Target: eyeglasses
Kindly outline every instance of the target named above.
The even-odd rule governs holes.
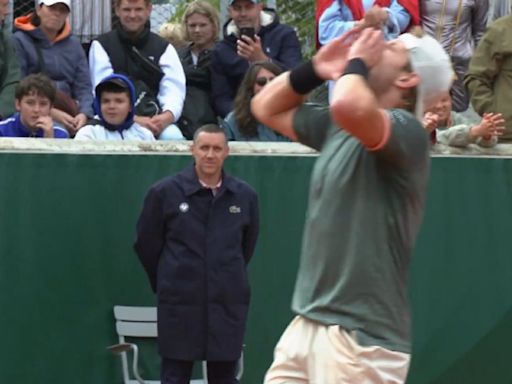
[[[271,78],[265,77],[257,77],[255,81],[255,85],[256,84],[260,86],[265,86],[266,84],[274,79],[274,77],[269,77]]]

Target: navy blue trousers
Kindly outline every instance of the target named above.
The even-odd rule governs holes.
[[[191,377],[194,361],[186,361],[162,358],[161,375],[161,384],[189,384]],[[239,382],[236,377],[238,362],[239,361],[217,362],[207,361],[207,368],[208,384],[239,384]]]

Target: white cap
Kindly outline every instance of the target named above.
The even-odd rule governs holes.
[[[47,6],[51,6],[60,3],[64,4],[69,8],[67,9],[71,9],[70,0],[37,0],[38,4],[41,5],[43,4]]]
[[[448,55],[439,42],[430,36],[424,36],[419,38],[409,33],[399,35],[398,39],[402,41],[408,50],[412,69],[420,78],[420,82],[417,89],[416,117],[421,121],[423,117],[425,106],[435,101],[443,93],[449,91],[454,77],[451,61]]]

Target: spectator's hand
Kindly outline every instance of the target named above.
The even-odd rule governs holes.
[[[146,128],[150,130],[156,138],[161,132],[162,131],[159,131],[157,126],[151,121],[152,117],[141,116],[135,115],[134,117],[134,121],[141,126]]]
[[[355,30],[350,30],[339,37],[332,40],[328,43],[320,48],[320,49],[314,56],[312,60],[315,72],[321,78],[325,80],[337,80],[342,74],[345,68],[347,61],[347,56],[351,45],[358,36],[359,32]]]
[[[266,61],[269,59],[264,53],[261,44],[261,40],[259,36],[255,35],[253,39],[247,36],[243,35],[237,40],[237,54],[250,62],[262,61]]]
[[[152,117],[151,119],[151,123],[158,133],[158,135],[167,127],[173,123],[174,123],[174,115],[169,111],[165,111],[161,113]]]
[[[35,125],[38,129],[42,129],[43,131],[43,137],[48,138],[54,138],[54,134],[53,121],[51,117],[49,116],[42,116],[36,121]]]
[[[72,134],[76,133],[75,126],[75,121],[73,117],[65,112],[55,108],[51,108],[51,117],[58,123],[68,130],[69,133]]]
[[[431,112],[427,112],[424,116],[422,124],[429,134],[438,127],[438,120],[439,118],[437,114]]]
[[[371,68],[377,64],[382,58],[382,54],[385,48],[385,40],[382,31],[368,28],[363,30],[359,35],[350,48],[348,54],[348,60],[355,58],[359,58],[363,60],[367,67]]]
[[[366,12],[363,20],[362,25],[358,26],[359,28],[364,27],[362,28],[367,28],[382,29],[386,23],[388,19],[388,14],[386,10],[378,6],[374,6]]]
[[[79,113],[78,115],[74,117],[74,126],[75,132],[76,132],[85,125],[88,119],[86,115],[83,113]]]
[[[136,115],[133,120],[140,125],[148,129],[152,132],[155,137],[158,137],[165,128],[174,122],[174,115],[169,111],[165,111],[159,114],[152,117],[138,116]]]
[[[486,113],[479,124],[470,128],[470,135],[474,138],[481,137],[486,140],[490,140],[494,136],[498,137],[504,134],[505,128],[505,121],[501,113]]]

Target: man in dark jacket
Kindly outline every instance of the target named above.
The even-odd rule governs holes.
[[[145,269],[158,300],[158,335],[159,352],[162,357],[161,384],[180,384],[189,383],[194,360],[207,360],[208,380],[210,384],[238,384],[236,377],[237,362],[241,354],[250,297],[250,292],[246,267],[254,251],[259,229],[258,197],[255,191],[246,183],[223,172],[223,163],[230,152],[224,132],[217,125],[205,125],[196,131],[191,149],[195,163],[177,174],[163,179],[152,186],[146,196],[141,214],[137,224],[137,237],[134,247]]]
[[[14,100],[15,100],[15,88],[20,78],[20,70],[17,62],[15,53],[8,36],[8,28],[5,22],[5,20],[9,13],[9,0],[0,0],[0,120],[8,117],[16,112]]]
[[[216,44],[211,61],[212,83],[212,97],[216,113],[223,118],[233,109],[233,100],[240,84],[250,64],[257,61],[271,61],[281,66],[283,70],[291,69],[301,62],[302,58],[300,45],[296,33],[291,27],[279,23],[279,18],[273,9],[263,7],[260,0],[230,0],[228,9],[230,18],[226,23],[223,30],[224,38]]]

